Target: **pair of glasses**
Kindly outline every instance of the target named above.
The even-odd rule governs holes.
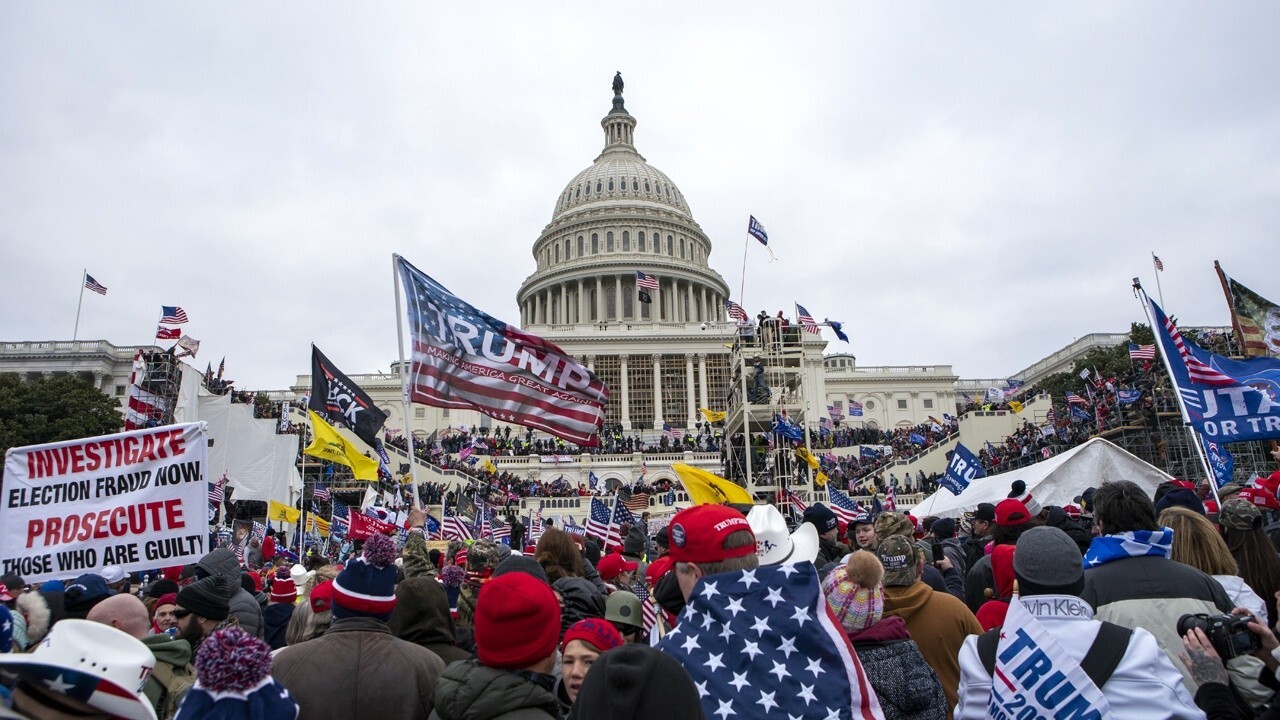
[[[172,612],[173,616],[177,619],[181,619],[186,617],[192,614],[192,611],[184,608],[175,608]]]

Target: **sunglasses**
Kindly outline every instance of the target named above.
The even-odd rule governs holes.
[[[173,616],[177,619],[181,619],[186,617],[192,614],[192,611],[184,608],[175,608],[172,612]]]

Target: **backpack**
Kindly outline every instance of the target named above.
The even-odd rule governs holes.
[[[157,662],[151,676],[161,685],[161,695],[156,707],[157,717],[161,720],[170,720],[176,715],[178,708],[186,694],[195,683],[196,679],[195,667],[191,664],[187,664],[179,673],[173,666],[164,662]]]
[[[1110,678],[1126,653],[1133,631],[1129,628],[1101,620],[1101,626],[1095,639],[1080,663],[1080,667],[1100,691]],[[978,636],[976,647],[980,659],[988,675],[992,674],[995,666],[997,649],[1001,627],[997,627]]]

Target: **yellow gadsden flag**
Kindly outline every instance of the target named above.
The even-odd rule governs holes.
[[[300,510],[288,506],[275,500],[269,500],[267,516],[268,521],[272,521],[293,524],[298,523],[301,518],[301,514]]]
[[[313,411],[309,411],[314,436],[314,440],[303,452],[308,455],[331,461],[351,468],[356,479],[371,481],[377,481],[378,465],[377,461],[363,455],[334,428]]]
[[[699,408],[699,412],[703,415],[707,422],[712,423],[720,422],[725,420],[727,413],[723,411],[716,411],[705,408]]]
[[[794,451],[795,457],[808,465],[811,469],[815,471],[815,482],[820,486],[825,486],[828,480],[828,478],[822,470],[819,462],[805,446],[797,446]]]
[[[674,463],[672,468],[688,493],[691,501],[696,505],[732,503],[753,504],[755,500],[745,489],[733,482],[703,470],[681,463]]]
[[[1008,403],[1010,409],[1015,413],[1021,413],[1023,409],[1023,403],[1016,401],[1011,401]]]

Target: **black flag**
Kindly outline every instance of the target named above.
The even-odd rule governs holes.
[[[643,303],[648,304],[652,302],[651,297],[647,290],[643,289],[638,289],[638,300]]]
[[[311,396],[308,407],[333,424],[341,423],[350,429],[367,444],[373,447],[379,439],[378,434],[387,418],[387,414],[377,407],[369,396],[331,363],[313,344]]]

